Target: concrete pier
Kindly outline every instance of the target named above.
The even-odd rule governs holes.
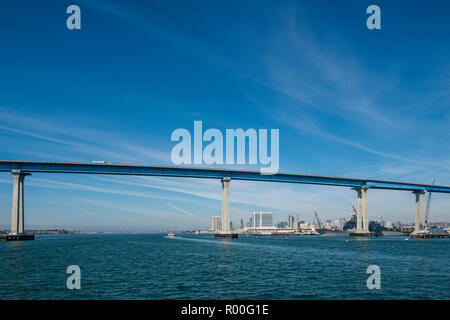
[[[415,227],[414,232],[415,234],[419,232],[420,231],[419,218],[419,211],[420,197],[419,192],[413,192],[415,195]]]
[[[355,188],[354,190],[358,191],[357,192],[357,225],[356,232],[358,233],[362,233],[363,231],[363,227],[362,208],[362,195],[361,188]]]
[[[226,177],[222,179],[221,178],[222,188],[222,232],[225,233],[229,233],[230,231],[230,226],[229,205],[229,183],[231,179]]]
[[[411,235],[423,234],[428,233],[427,226],[426,216],[425,201],[425,191],[423,190],[421,191],[414,191],[415,197],[415,222],[414,231]],[[420,218],[420,208],[422,211],[422,227],[421,229]]]
[[[229,202],[229,184],[231,180],[229,177],[225,177],[221,179],[222,187],[222,229],[220,233],[215,234],[216,239],[217,238],[238,238],[238,235],[235,233],[231,233],[230,226]]]
[[[348,234],[351,236],[360,236],[364,237],[375,236],[375,233],[370,232],[369,227],[369,222],[367,206],[367,191],[368,187],[358,187],[352,189],[357,191],[358,200],[357,201],[357,224],[355,232]]]
[[[25,173],[20,170],[12,170],[11,172],[13,175],[13,187],[12,204],[11,225],[11,229],[7,239],[14,240],[31,240],[35,238],[25,234],[24,224],[25,226],[24,217],[24,182],[25,176],[32,174],[28,173]]]
[[[422,215],[422,226],[423,232],[428,232],[427,225],[426,209],[425,206],[425,191],[419,196],[421,197]]]
[[[363,229],[364,233],[369,233],[369,222],[367,204],[367,187],[363,187],[361,188],[362,198],[363,217]]]

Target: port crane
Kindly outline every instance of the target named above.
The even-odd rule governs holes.
[[[316,211],[314,211],[314,224],[318,227],[316,228],[321,228],[321,223],[319,219],[318,215]]]
[[[357,211],[358,212],[354,205],[353,204],[349,202],[350,206],[352,207],[352,211],[351,214],[353,215],[357,215]]]

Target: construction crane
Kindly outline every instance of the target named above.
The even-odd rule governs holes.
[[[349,205],[352,207],[352,211],[351,214],[353,215],[357,215],[357,208],[355,208],[355,206],[351,203],[349,201]]]
[[[426,209],[425,220],[425,224],[424,228],[426,229],[426,225],[428,225],[428,219],[430,212],[431,195],[431,191],[429,191],[427,202]],[[435,181],[435,179],[434,178],[432,185],[434,185]]]
[[[319,228],[321,228],[321,223],[319,219],[318,215],[316,211],[314,211],[314,224]]]

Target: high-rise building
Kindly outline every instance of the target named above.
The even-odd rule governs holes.
[[[346,219],[342,217],[343,218],[339,218],[334,221],[333,226],[337,228],[335,229],[342,231],[344,226],[346,222]]]
[[[211,230],[214,231],[221,231],[222,229],[222,217],[220,216],[213,216],[212,219],[212,223]]]
[[[281,228],[286,228],[288,226],[288,222],[284,221],[279,222],[277,225],[276,224],[277,228],[278,228],[283,229]]]
[[[254,225],[253,220],[253,215],[252,215],[249,220],[247,224],[248,229],[249,228],[253,228]]]
[[[243,229],[244,227],[244,220],[242,219],[240,219],[240,228]]]
[[[377,221],[378,224],[382,227],[384,227],[385,222],[384,221],[382,217],[383,216],[378,216]]]
[[[448,223],[446,222],[436,222],[436,226],[441,228],[445,228],[444,229],[448,227]]]
[[[249,221],[248,227],[254,229],[274,228],[273,221],[272,212],[253,212],[251,217]]]
[[[294,217],[291,215],[289,215],[288,218],[288,224],[289,228],[293,228],[294,226]]]

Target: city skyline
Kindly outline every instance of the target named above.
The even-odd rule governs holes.
[[[203,121],[205,128],[217,128],[223,131],[229,128],[278,128],[280,132],[280,172],[288,172],[402,181],[450,185],[450,108],[450,42],[445,21],[449,3],[429,4],[379,1],[384,13],[382,30],[370,31],[365,26],[367,4],[356,1],[321,5],[305,1],[268,2],[262,7],[240,2],[195,4],[181,3],[175,7],[167,3],[79,1],[82,17],[82,30],[70,31],[65,27],[66,6],[55,1],[28,3],[26,12],[18,2],[0,4],[2,48],[0,52],[0,158],[22,160],[79,161],[107,160],[116,163],[171,165],[170,152],[174,145],[169,136],[176,128],[192,128],[193,121]],[[150,177],[77,176],[33,174],[26,182],[26,227],[119,231],[184,229],[209,226],[213,215],[221,215],[221,188],[220,181]],[[281,221],[290,214],[312,221],[315,210],[323,220],[348,217],[356,203],[356,192],[346,188],[237,181],[230,181],[230,217],[235,225],[254,211],[273,211],[274,221]],[[368,217],[373,220],[380,216],[387,220],[409,223],[414,220],[414,196],[411,192],[368,190]],[[10,174],[0,174],[0,225],[10,226],[12,179]],[[430,221],[448,221],[450,201],[447,195],[434,193],[432,197]],[[253,166],[223,165],[227,168],[259,169]],[[409,10],[407,16],[402,9],[406,4]]]

